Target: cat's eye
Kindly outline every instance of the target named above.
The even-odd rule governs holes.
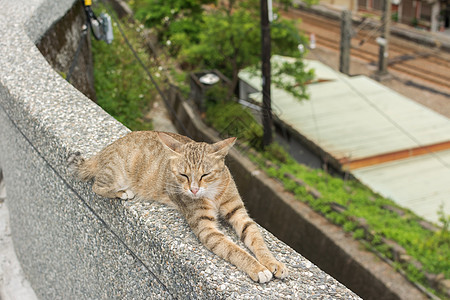
[[[200,178],[201,181],[204,177],[205,177],[211,174],[212,173],[205,173],[207,174],[203,174]]]
[[[189,178],[186,174],[180,173],[180,176],[185,177],[188,181],[189,179]]]

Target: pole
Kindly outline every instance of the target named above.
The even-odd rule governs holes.
[[[262,120],[264,133],[263,136],[263,147],[267,146],[272,143],[272,122],[271,99],[271,66],[270,61],[271,53],[271,49],[270,26],[268,14],[268,5],[267,0],[261,0],[261,28],[262,38],[261,36],[262,44],[262,85],[263,101]]]
[[[340,53],[340,58],[339,71],[345,74],[349,75],[350,63],[350,52],[351,30],[351,12],[347,10],[342,11],[341,24],[341,30]]]
[[[388,44],[390,36],[391,11],[391,0],[383,0],[383,14],[381,20],[381,27],[382,31],[381,38],[377,40],[380,46],[379,53],[378,76],[380,78],[389,74],[387,69],[388,65]]]

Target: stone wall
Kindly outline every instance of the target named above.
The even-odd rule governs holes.
[[[289,266],[290,276],[284,280],[275,280],[263,285],[253,283],[246,275],[208,251],[200,244],[178,212],[156,203],[127,202],[102,198],[92,193],[90,184],[76,181],[67,168],[66,161],[68,154],[78,150],[88,157],[129,131],[61,77],[49,64],[36,46],[49,29],[65,16],[77,1],[71,0],[18,0],[3,1],[0,16],[0,168],[3,173],[7,194],[6,202],[10,212],[12,236],[17,254],[25,274],[40,299],[169,299],[173,298],[236,299],[305,299],[310,298],[357,299],[358,297],[344,286],[266,231],[262,232],[275,256]],[[223,229],[233,237],[228,228]]]
[[[95,101],[96,99],[94,85],[92,56],[90,47],[91,41],[89,33],[82,25],[86,25],[86,17],[83,6],[81,1],[77,1],[71,9],[56,23],[51,26],[39,40],[36,45],[42,54],[56,71],[87,97]]]

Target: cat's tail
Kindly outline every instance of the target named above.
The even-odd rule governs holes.
[[[74,173],[75,173],[78,178],[82,180],[87,181],[95,177],[97,169],[97,164],[96,160],[92,158],[88,159],[83,158],[80,152],[76,152],[69,155],[67,161],[69,169]]]

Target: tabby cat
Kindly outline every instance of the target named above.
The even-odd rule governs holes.
[[[261,283],[270,281],[273,275],[277,278],[285,278],[288,274],[287,268],[273,257],[266,245],[255,222],[249,217],[230,173],[224,162],[225,157],[235,141],[234,137],[212,144],[195,142],[188,138],[177,134],[152,131],[132,132],[109,145],[96,155],[85,160],[78,153],[70,158],[70,162],[75,165],[80,179],[87,180],[94,178],[93,191],[99,195],[110,198],[154,200],[176,207],[183,214],[198,239],[211,251],[220,257],[230,262],[249,275],[252,280]],[[219,215],[230,223],[246,246],[254,253],[256,259],[224,235],[217,227]]]

